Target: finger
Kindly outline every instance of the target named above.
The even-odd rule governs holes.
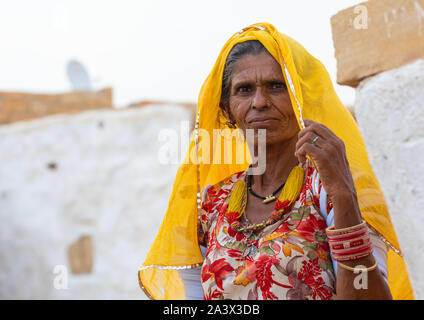
[[[322,154],[322,150],[318,147],[309,143],[302,143],[304,144],[298,146],[300,147],[296,149],[295,154],[295,155],[298,159],[300,163],[304,163],[306,160],[308,154],[314,160],[320,158]]]
[[[296,147],[296,150],[294,154],[295,156],[301,164],[305,163],[305,162],[307,158],[306,159],[306,154],[300,151],[300,147],[298,150]]]
[[[310,131],[308,131],[300,138],[298,140],[296,144],[296,150],[300,148],[303,144],[308,143],[315,145],[317,147],[322,149],[325,142],[323,138],[318,135],[314,132]]]
[[[323,125],[318,123],[311,120],[305,120],[305,125],[307,125],[305,129],[301,130],[298,135],[298,139],[300,139],[309,132],[313,132],[321,137],[325,142],[326,140],[327,144],[342,149],[344,149],[344,144],[342,140],[333,133],[330,129]]]

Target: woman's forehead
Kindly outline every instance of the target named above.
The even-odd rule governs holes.
[[[281,67],[277,61],[270,55],[266,53],[262,53],[257,55],[247,55],[239,59],[236,64],[234,68],[232,76],[232,80],[233,84],[243,81],[256,81],[260,80],[273,81],[283,81],[284,83],[284,78]]]

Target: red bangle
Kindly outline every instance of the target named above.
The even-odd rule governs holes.
[[[341,256],[333,255],[333,260],[338,261],[350,261],[359,259],[365,257],[366,257],[373,253],[371,252],[373,251],[372,248],[368,250],[366,250],[368,251],[361,254],[352,255],[348,256]]]
[[[347,249],[360,246],[370,242],[370,240],[369,236],[363,236],[365,237],[360,237],[347,242],[345,241],[332,243],[330,241],[329,244],[331,250],[336,250]]]
[[[371,248],[372,247],[372,243],[369,243],[364,246],[358,247],[353,248],[355,249],[349,250],[344,249],[340,250],[332,250],[331,252],[336,255],[341,256],[345,256],[363,252]]]

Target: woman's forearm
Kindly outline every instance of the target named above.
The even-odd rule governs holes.
[[[364,270],[357,273],[343,268],[339,265],[337,269],[336,282],[336,292],[338,299],[347,300],[361,300],[380,299],[378,300],[392,299],[389,287],[378,268],[368,272]],[[356,195],[357,194],[347,193],[332,197],[334,212],[334,223],[335,229],[344,228],[360,224],[362,220]],[[371,255],[364,258],[344,262],[342,263],[350,267],[368,268],[374,265],[376,259]]]

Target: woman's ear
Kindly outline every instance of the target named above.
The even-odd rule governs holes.
[[[221,102],[220,101],[219,108],[220,106],[220,111],[224,117],[226,119],[225,124],[226,125],[230,128],[236,128],[236,124],[234,120],[232,120],[232,118],[227,106],[227,105]]]
[[[230,128],[235,129],[236,127],[236,122],[233,118],[229,109],[228,104],[226,104],[220,103],[220,107],[224,115],[224,116],[227,120],[225,124]]]
[[[230,120],[231,121],[227,121],[226,124],[229,128],[233,129],[237,128],[237,127],[236,123]]]

